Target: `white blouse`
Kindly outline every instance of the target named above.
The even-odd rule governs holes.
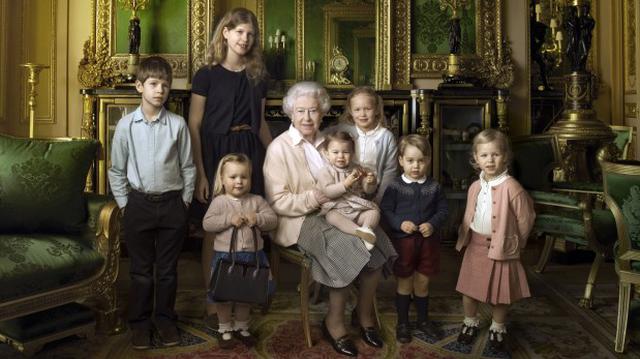
[[[480,184],[481,188],[478,197],[474,217],[470,227],[474,232],[491,237],[492,231],[491,225],[492,211],[492,193],[491,188],[499,185],[511,176],[505,171],[487,182],[484,178],[484,172],[481,172],[480,177]]]
[[[297,130],[292,124],[287,132],[295,145],[299,145],[301,142],[305,153],[305,157],[310,171],[313,177],[317,180],[317,175],[323,167],[327,165],[327,163],[319,150],[320,147],[324,141],[324,135],[320,132],[316,133],[315,142],[312,144],[304,138],[298,129]]]
[[[356,143],[356,158],[359,164],[364,167],[375,170],[378,166],[377,165],[379,149],[377,145],[378,140],[384,134],[383,127],[379,124],[376,128],[370,131],[366,132],[355,126],[358,136]],[[375,175],[380,176],[380,173]]]

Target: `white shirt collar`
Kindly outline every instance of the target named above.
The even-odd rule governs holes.
[[[488,181],[484,179],[484,172],[483,170],[480,174],[481,185],[486,186],[493,187],[498,185],[502,183],[508,178],[509,178],[508,172],[506,169],[504,172]]]
[[[297,129],[292,125],[291,124],[288,130],[288,134],[292,140],[294,145],[298,145],[303,141],[310,143],[310,142],[305,139],[304,138],[298,129]],[[324,141],[324,136],[322,132],[318,131],[315,138],[315,142],[312,144],[315,148],[319,148],[319,147]]]
[[[404,182],[408,184],[415,183],[423,184],[426,180],[427,178],[425,175],[423,178],[416,180],[411,179],[409,178],[404,174],[402,174],[401,177]]]
[[[381,124],[379,123],[377,126],[377,127],[372,130],[368,131],[364,131],[360,129],[357,125],[355,127],[358,135],[361,136],[374,136],[378,133],[381,128]]]

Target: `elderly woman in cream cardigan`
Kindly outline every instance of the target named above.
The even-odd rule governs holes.
[[[317,178],[321,168],[327,165],[320,150],[324,140],[320,127],[323,118],[330,108],[330,97],[322,86],[314,82],[299,82],[290,88],[283,101],[283,109],[292,121],[290,127],[273,141],[267,149],[263,170],[264,170],[266,198],[278,216],[278,226],[272,240],[278,245],[287,247],[295,246],[312,259],[311,273],[314,279],[330,288],[328,312],[322,323],[322,333],[337,352],[345,355],[354,356],[359,352],[349,337],[345,325],[344,311],[348,295],[348,286],[359,278],[359,291],[357,304],[351,319],[360,325],[360,334],[366,344],[378,348],[383,347],[383,341],[375,326],[373,306],[377,286],[384,267],[388,268],[396,254],[386,234],[382,230],[376,229],[377,240],[373,250],[369,251],[358,237],[346,234],[328,224],[324,218],[318,215],[321,205],[330,200],[318,189]]]

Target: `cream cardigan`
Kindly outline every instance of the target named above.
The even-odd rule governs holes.
[[[276,231],[272,235],[273,242],[283,246],[289,246],[297,243],[300,233],[301,227],[306,215],[321,208],[313,192],[317,185],[308,167],[302,142],[295,146],[287,130],[273,140],[267,149],[263,168],[265,184],[266,199],[278,216],[278,225]]]

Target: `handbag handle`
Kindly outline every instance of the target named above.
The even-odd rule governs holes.
[[[227,272],[230,273],[235,265],[236,257],[236,245],[237,239],[238,227],[233,226],[231,238],[230,243],[229,253],[231,254],[232,263]],[[258,237],[260,234],[259,230],[257,226],[252,227],[253,238],[255,253],[256,264],[256,268],[253,273],[253,276],[256,277],[257,276],[260,265],[259,257],[257,253]]]

